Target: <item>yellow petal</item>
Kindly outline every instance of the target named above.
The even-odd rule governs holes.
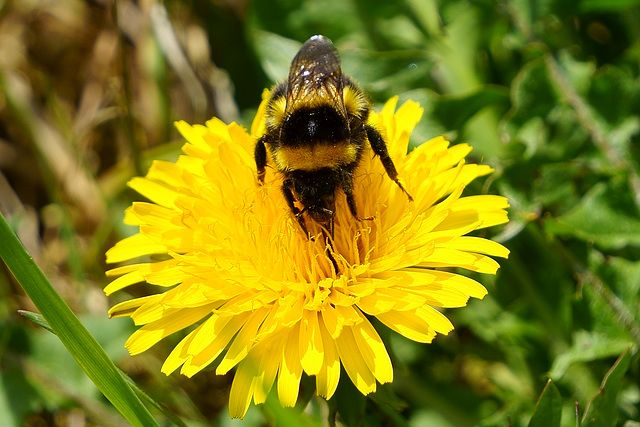
[[[198,346],[194,346],[195,341],[203,335],[202,330],[194,336],[192,343],[188,348],[188,352],[194,356],[185,362],[180,372],[184,375],[190,377],[194,375],[206,367],[215,360],[222,351],[226,348],[230,341],[247,320],[249,313],[244,313],[232,317],[224,325],[220,331],[214,335],[209,337],[210,343],[204,348],[197,353],[192,353],[192,348],[198,348]]]
[[[340,361],[335,342],[333,338],[326,328],[323,322],[319,322],[319,327],[322,339],[324,352],[323,359],[323,365],[316,377],[316,393],[324,398],[329,399],[333,396],[338,385],[340,377]]]
[[[281,404],[286,407],[293,407],[296,403],[299,391],[299,387],[302,374],[302,366],[300,362],[299,345],[299,323],[288,332],[288,338],[284,347],[282,355],[282,360],[278,376],[278,385],[277,383],[278,396]]]
[[[380,383],[393,382],[393,370],[390,358],[382,341],[375,329],[363,315],[363,322],[351,328],[358,349],[369,369]]]
[[[355,325],[361,322],[362,320],[357,309],[352,305],[346,306],[336,306],[335,310],[339,318],[341,318],[340,322],[347,326]]]
[[[184,363],[188,359],[192,357],[187,351],[188,347],[196,334],[202,326],[202,324],[179,342],[166,359],[161,369],[161,372],[168,376]]]
[[[381,308],[385,306],[379,303],[384,303],[385,300],[390,303],[394,303],[391,309],[401,310],[402,311],[413,310],[425,304],[425,299],[415,294],[407,293],[403,290],[399,290],[397,286],[392,288],[384,289],[378,289],[374,295],[364,298],[359,301],[358,305],[365,305],[367,300],[380,300],[373,303]],[[366,312],[369,314],[374,314],[370,312]]]
[[[393,309],[396,302],[392,300],[379,298],[373,295],[360,298],[358,302],[358,308],[367,314],[375,316],[381,313],[387,312]]]
[[[106,253],[107,263],[116,263],[146,255],[167,253],[167,249],[166,245],[156,242],[141,234],[135,234],[120,241]]]
[[[422,262],[417,265],[421,267],[437,268],[446,267],[457,267],[464,268],[469,270],[487,274],[495,274],[500,265],[491,258],[479,254],[475,254],[446,248],[436,248],[433,253]]]
[[[144,275],[141,268],[125,274],[121,276],[109,283],[104,289],[105,294],[108,296],[117,291],[125,288],[133,284],[138,283],[144,281]],[[110,270],[111,273],[114,270]],[[109,274],[109,272],[106,273]]]
[[[326,329],[333,339],[335,339],[341,334],[344,323],[344,318],[338,314],[336,308],[328,306],[322,312],[322,317],[323,323]]]
[[[195,355],[203,351],[222,331],[225,327],[233,318],[233,316],[222,316],[217,313],[213,313],[202,325],[198,334],[193,339],[188,349],[189,354]]]
[[[471,297],[483,299],[487,294],[486,288],[478,282],[470,278],[457,274],[449,272],[437,270],[432,270],[428,273],[434,276],[436,282],[446,287],[449,287],[458,290]]]
[[[458,290],[444,287],[438,283],[428,284],[428,285],[412,287],[398,287],[398,291],[403,292],[421,297],[425,304],[435,307],[455,308],[464,306],[467,304],[469,297],[468,295]]]
[[[447,193],[461,186],[465,186],[478,177],[489,174],[494,170],[487,165],[467,164],[461,163],[458,168],[446,170],[437,176],[436,179],[443,183],[446,183]]]
[[[417,315],[415,311],[391,311],[379,314],[375,317],[391,329],[411,340],[424,343],[431,343],[436,334],[432,327],[421,316]]]
[[[143,202],[134,202],[130,208],[126,212],[127,216],[125,219],[125,223],[132,225],[141,225],[141,224],[172,228],[179,224],[172,224],[172,220],[177,216],[177,212],[175,210],[154,204]]]
[[[441,334],[446,335],[454,328],[448,318],[438,311],[431,307],[426,305],[416,310],[416,315],[420,317],[425,320],[434,331]]]
[[[251,135],[257,138],[263,134],[264,134],[264,123],[265,115],[267,104],[268,99],[270,95],[270,91],[268,89],[264,89],[262,95],[262,101],[255,116],[251,126]]]
[[[459,199],[452,205],[450,215],[439,227],[443,229],[450,228],[458,228],[458,224],[478,222],[482,223],[476,228],[485,228],[501,224],[508,222],[508,216],[506,210],[509,206],[507,199],[500,196],[483,195],[481,196],[470,196]]]
[[[179,264],[177,260],[173,259],[149,263],[134,264],[109,270],[107,276],[115,276],[122,275],[113,281],[103,289],[107,295],[136,283],[143,281],[147,281],[152,284],[162,286],[172,286],[179,282],[184,275],[181,269],[174,268]]]
[[[318,318],[318,313],[315,311],[306,311],[301,323],[300,332],[300,348],[301,364],[305,372],[309,375],[316,375],[322,367],[324,354],[322,338]]]
[[[195,144],[202,142],[202,136],[209,132],[205,127],[201,126],[193,126],[182,120],[174,121],[174,125],[178,131],[183,137],[186,140]]]
[[[395,115],[396,121],[396,126],[395,135],[388,137],[391,141],[390,154],[392,158],[397,160],[398,162],[405,157],[409,146],[409,138],[411,133],[419,122],[423,114],[423,110],[417,102],[408,100],[399,107]]]
[[[458,250],[500,257],[504,258],[508,258],[509,250],[500,244],[496,242],[487,239],[476,237],[466,236],[462,236],[453,239],[439,246]]]
[[[252,348],[250,356],[255,352],[255,360],[259,360],[258,367],[258,371],[254,379],[252,390],[255,404],[260,404],[265,402],[277,375],[281,360],[281,350],[285,342],[285,338],[277,338],[269,343],[256,346]]]
[[[365,395],[376,391],[376,382],[375,377],[365,361],[359,349],[351,327],[345,326],[340,335],[335,341],[338,354],[348,376],[359,391]]]
[[[130,187],[153,202],[165,207],[170,208],[175,207],[174,201],[181,195],[179,193],[163,184],[144,178],[138,177],[134,177],[127,183]]]
[[[154,160],[151,167],[145,177],[155,182],[162,182],[173,188],[177,188],[184,187],[183,173],[184,171],[180,164],[164,161]]]
[[[214,136],[220,139],[224,142],[231,142],[231,138],[229,134],[228,125],[218,118],[214,117],[206,122],[207,133],[204,135],[207,137],[212,137]]]
[[[211,312],[211,307],[206,306],[197,308],[175,311],[171,313],[159,320],[148,324],[142,327],[132,334],[125,344],[131,355],[138,354],[148,349],[162,339],[171,334],[187,327],[197,322]]]
[[[149,296],[143,297],[125,301],[116,305],[110,309],[108,314],[109,318],[116,317],[130,316],[142,306],[149,303],[152,304],[159,302],[162,298],[162,295],[151,295]]]
[[[258,328],[270,311],[268,308],[264,307],[253,312],[247,321],[234,339],[225,356],[216,369],[216,375],[224,375],[245,357],[251,348],[256,337]]]
[[[278,314],[279,320],[283,326],[288,327],[298,323],[301,321],[304,308],[304,299],[298,297],[294,299],[294,300],[292,305],[286,304],[282,304],[278,309]]]
[[[242,419],[245,416],[252,398],[252,390],[254,379],[258,372],[260,367],[259,360],[256,360],[255,357],[247,357],[239,364],[232,382],[229,398],[229,414],[231,418],[238,418]]]
[[[259,329],[256,337],[256,341],[262,341],[268,338],[276,335],[283,327],[276,315],[277,315],[277,310],[273,306],[262,324]]]

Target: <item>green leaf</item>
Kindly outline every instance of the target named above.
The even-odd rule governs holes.
[[[163,414],[167,419],[171,420],[174,425],[182,427],[186,427],[185,423],[165,407],[160,404],[138,387],[136,383],[126,374],[118,368],[119,371],[129,385],[143,401],[155,408],[158,412]],[[32,321],[51,333],[55,333],[44,317],[40,314],[27,311],[19,310],[19,313],[26,318]],[[51,345],[47,345],[48,354],[45,356],[48,361],[52,360],[51,351],[52,347]],[[70,369],[65,369],[65,379],[68,379]],[[79,381],[75,380],[73,385],[78,387]],[[45,366],[45,362],[40,362],[39,366]],[[124,350],[124,348],[120,343],[120,348]],[[73,390],[78,394],[79,390]]]
[[[24,420],[30,414],[38,411],[41,407],[44,399],[33,386],[30,381],[30,375],[25,372],[24,369],[14,369],[3,360],[3,367],[0,371],[0,425],[5,426],[14,426],[25,425]]]
[[[441,97],[434,110],[434,115],[449,129],[461,129],[467,121],[476,114],[488,106],[495,104],[509,102],[509,93],[507,88],[491,85],[485,85],[480,89],[471,93],[462,96],[456,95],[446,95]]]
[[[315,419],[298,407],[291,408],[282,406],[278,399],[277,394],[272,392],[268,396],[265,405],[265,407],[273,418],[274,425],[286,427],[321,427],[322,423]]]
[[[588,252],[588,268],[593,274],[586,273],[585,280],[590,285],[582,287],[581,298],[574,302],[574,317],[576,326],[605,335],[612,340],[638,341],[640,337],[640,326],[637,321],[640,311],[640,262],[632,262],[620,257],[615,257],[601,253],[594,248]]]
[[[617,418],[617,397],[622,385],[622,380],[630,366],[630,345],[620,356],[605,376],[599,389],[587,405],[582,420],[582,425],[598,427],[615,426]]]
[[[528,426],[531,427],[551,427],[560,426],[562,413],[562,400],[559,392],[553,381],[549,379],[539,398]]]
[[[53,330],[44,317],[40,314],[28,311],[22,310],[18,310],[18,313],[36,324],[49,331],[53,333]]]
[[[568,50],[562,49],[557,53],[556,57],[558,69],[566,80],[566,84],[569,84],[571,88],[578,96],[582,97],[586,96],[590,88],[594,78],[594,74],[596,70],[596,65],[591,61],[582,61],[573,56]],[[567,101],[565,92],[556,85],[562,84],[558,80],[558,76],[553,74],[553,70],[551,74],[557,89]],[[546,66],[549,67],[549,62]]]
[[[582,0],[579,5],[580,12],[619,12],[640,5],[640,0]]]
[[[174,425],[182,427],[186,427],[185,423],[175,415],[167,410],[167,408],[158,403],[141,389],[138,386],[130,377],[118,368],[118,370],[125,380],[142,400],[146,402],[170,420]],[[38,362],[39,366],[44,367],[53,360],[60,357],[53,352],[53,345],[45,342],[38,342],[37,339],[33,346],[36,347],[33,357],[38,358],[38,352],[37,347],[46,346],[47,354],[42,356],[41,360],[46,358],[46,361]],[[55,334],[43,316],[29,311],[19,310],[20,314],[48,331]],[[70,375],[70,369],[65,367],[65,375],[64,380],[68,380]],[[73,379],[73,387],[80,387],[80,381]],[[87,393],[85,391],[75,389],[74,392],[79,393]],[[120,342],[119,349],[125,350]],[[102,328],[101,331],[104,331],[108,328]],[[55,369],[60,369],[58,364]]]
[[[540,169],[540,179],[534,182],[534,198],[549,209],[550,205],[557,212],[565,212],[575,206],[579,201],[578,192],[576,188],[575,180],[581,172],[581,166],[575,162],[566,161],[568,162],[548,163],[543,165]]]
[[[356,427],[363,425],[367,398],[360,393],[350,380],[349,378],[342,378],[334,395],[329,401],[330,407],[330,414],[329,419],[332,420],[337,412],[344,425]]]
[[[604,257],[596,252],[597,256],[590,257],[590,270],[593,271],[602,278],[603,282],[607,284],[611,290],[620,300],[631,314],[629,317],[637,319],[640,318],[640,261],[631,261],[621,257],[609,256]],[[615,325],[619,328],[619,322]],[[611,334],[614,331],[606,331]]]
[[[575,333],[572,347],[557,357],[552,366],[549,375],[552,379],[556,380],[560,378],[571,364],[577,362],[586,362],[605,358],[620,354],[629,344],[629,340],[618,339],[614,339],[604,334],[584,331],[579,331]]]
[[[565,214],[555,219],[550,219],[546,224],[546,231],[553,234],[566,235],[571,235],[584,240],[591,241],[607,249],[618,249],[628,245],[640,245],[640,221],[637,210],[629,199],[630,195],[628,191],[622,191],[611,188],[607,183],[597,183],[583,197],[578,205]]]
[[[543,58],[538,58],[524,65],[515,78],[511,88],[511,96],[513,107],[509,119],[509,123],[517,128],[529,120],[534,117],[546,117],[553,109],[556,105],[557,94],[552,90],[552,85],[549,79],[547,68]]]
[[[512,4],[513,12],[516,16],[519,23],[524,26],[524,29],[531,31],[538,21],[543,18],[548,14],[552,0],[545,0],[533,2],[525,0],[512,0]]]
[[[380,414],[383,414],[384,419],[387,420],[394,425],[399,427],[404,426],[408,426],[409,424],[401,414],[406,410],[408,406],[406,402],[399,398],[390,384],[386,384],[382,385],[378,385],[376,392],[368,396],[372,404],[375,404],[375,414],[367,410],[367,417],[371,421],[365,424],[369,425],[376,425],[371,419],[371,417],[378,417],[375,421],[379,421]]]
[[[607,122],[611,125],[617,124],[631,115],[637,116],[637,101],[640,90],[640,83],[626,72],[614,66],[609,65],[601,68],[595,73],[590,76],[588,99],[590,106]]]
[[[263,68],[270,79],[274,82],[284,79],[289,73],[291,62],[301,46],[300,42],[271,33],[262,31],[256,31],[254,37],[256,50],[260,56],[260,60]]]
[[[91,380],[124,417],[134,426],[157,426],[158,424],[134,393],[118,370],[97,342],[86,329],[54,289],[21,244],[5,220],[4,216],[0,215],[0,256],[51,327],[53,331]]]

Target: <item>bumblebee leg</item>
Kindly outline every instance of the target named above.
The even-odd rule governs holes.
[[[368,220],[373,220],[375,217],[367,217],[363,218],[358,216],[353,190],[353,182],[352,171],[344,171],[341,178],[341,186],[346,196],[348,206],[354,218],[359,221]]]
[[[303,215],[304,209],[302,211],[295,206],[295,199],[291,189],[293,182],[288,179],[284,181],[282,187],[282,191],[286,201],[291,211],[294,215],[298,221],[305,235],[309,235],[305,224]]]
[[[334,210],[327,208],[322,208],[324,212],[328,214],[330,216],[330,220],[328,222],[327,221],[329,234],[332,240],[333,240],[334,235],[334,231],[335,213],[335,206],[332,206]],[[323,223],[323,234],[326,227],[325,228]]]
[[[325,223],[318,223],[322,228],[323,232],[326,238],[326,232],[328,231],[332,240],[334,236],[335,209],[335,205],[332,206],[334,210],[325,207],[321,207],[322,211],[326,213],[331,219]],[[301,217],[303,213],[309,210],[309,206],[305,206],[302,210],[298,210],[296,216]]]
[[[407,196],[410,201],[414,200],[399,181],[397,171],[393,162],[389,155],[385,142],[379,132],[372,127],[367,125],[365,127],[368,140],[375,154],[379,156],[382,163],[388,175],[399,187]]]
[[[267,156],[265,144],[264,142],[265,136],[263,136],[256,143],[254,155],[257,168],[257,175],[260,185],[264,183],[265,174],[266,172]]]
[[[331,240],[333,240],[334,236],[334,231],[335,215],[335,211],[331,211],[331,218],[329,224],[329,229]],[[335,260],[333,260],[334,264],[335,267]],[[337,266],[336,268],[336,273],[337,271]]]

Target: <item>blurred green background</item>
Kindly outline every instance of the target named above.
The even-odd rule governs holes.
[[[463,309],[447,311],[457,330],[427,346],[381,331],[395,362],[395,381],[366,398],[355,393],[344,379],[330,406],[311,395],[313,381],[303,381],[301,407],[284,413],[274,404],[251,408],[243,425],[327,425],[331,409],[340,411],[339,423],[350,426],[577,426],[587,410],[583,425],[640,427],[640,381],[638,347],[640,343],[640,0],[389,0],[270,0],[148,1],[108,0],[0,0],[0,210],[55,287],[116,363],[150,396],[190,426],[231,425],[226,409],[231,378],[204,371],[191,379],[160,374],[161,364],[179,338],[172,336],[142,355],[130,358],[122,345],[134,328],[129,319],[106,320],[106,312],[115,302],[155,291],[140,284],[107,300],[101,289],[106,285],[104,251],[132,231],[121,224],[124,208],[140,197],[125,187],[131,176],[144,174],[152,159],[176,159],[182,144],[171,122],[201,123],[212,116],[249,125],[264,88],[286,76],[291,59],[303,41],[317,32],[332,38],[341,54],[344,71],[358,80],[377,106],[395,94],[421,102],[426,112],[413,137],[414,145],[443,133],[455,142],[468,141],[474,148],[470,159],[494,166],[495,174],[471,186],[469,193],[502,194],[510,199],[510,224],[484,233],[512,250],[497,277],[478,277],[490,294]],[[127,423],[94,388],[55,336],[20,316],[16,310],[36,310],[6,268],[0,264],[0,426],[121,426]]]

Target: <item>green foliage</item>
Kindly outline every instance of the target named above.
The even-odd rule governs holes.
[[[622,386],[623,379],[629,367],[631,357],[627,349],[620,357],[613,366],[607,373],[603,380],[601,385],[594,397],[589,401],[582,419],[582,426],[615,426],[617,415],[617,400],[619,392]]]
[[[0,250],[0,256],[36,306],[40,309],[50,328],[57,336],[84,372],[125,418],[134,426],[156,426],[156,422],[135,395],[113,363],[95,340],[83,326],[56,292],[32,259],[23,248],[18,239],[11,231],[3,216],[0,215],[0,236],[3,244]],[[47,350],[47,357],[43,361],[49,362],[53,359],[50,346]],[[67,375],[63,380],[70,381]],[[66,374],[70,373],[67,369]]]
[[[171,0],[146,11],[129,2],[115,2],[117,7],[79,2],[6,2],[0,9],[0,210],[57,290],[93,333],[107,353],[157,405],[190,425],[236,425],[225,413],[230,379],[206,371],[189,379],[159,374],[161,363],[179,338],[171,336],[146,354],[131,358],[121,348],[133,328],[126,320],[106,320],[106,309],[115,302],[104,297],[104,250],[132,231],[121,226],[123,211],[136,196],[126,190],[126,180],[145,171],[152,159],[176,159],[180,143],[171,121],[203,122],[212,116],[249,125],[264,89],[286,76],[293,54],[310,35],[320,33],[332,39],[340,51],[344,71],[357,79],[377,106],[393,95],[418,100],[426,111],[412,138],[413,146],[439,134],[475,147],[471,159],[491,165],[497,172],[468,191],[505,195],[511,204],[509,225],[484,232],[512,251],[496,277],[475,277],[490,290],[484,301],[471,301],[467,308],[446,312],[457,329],[430,345],[418,344],[378,328],[394,360],[394,382],[364,398],[345,380],[329,403],[313,395],[313,381],[305,381],[299,407],[284,410],[271,395],[265,405],[250,409],[243,425],[456,426],[632,426],[640,424],[639,367],[640,311],[640,0],[457,0],[343,1],[255,0],[251,2],[191,2]],[[54,425],[79,414],[91,425],[120,425],[122,419],[99,393],[53,334],[16,314],[18,310],[35,310],[7,269],[0,273],[0,425]],[[165,40],[173,33],[175,46]]]
[[[561,425],[562,409],[562,401],[560,393],[551,380],[549,380],[538,400],[528,427],[557,427]]]

